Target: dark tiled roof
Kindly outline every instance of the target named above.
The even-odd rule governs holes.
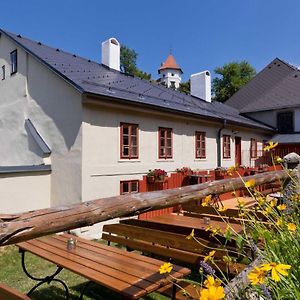
[[[233,95],[230,99],[226,101],[226,104],[238,109],[241,113],[245,113],[292,107],[300,106],[300,70],[297,68],[277,58],[276,58],[259,73],[246,85],[240,90]]]
[[[225,119],[230,123],[270,130],[271,128],[257,122],[241,116],[236,109],[218,102],[208,103],[201,99],[183,94],[158,84],[139,79],[108,68],[100,64],[66,52],[61,50],[46,46],[41,43],[1,30],[0,31],[15,41],[18,45],[38,59],[41,63],[45,64],[51,69],[66,80],[81,92],[107,96],[112,99],[150,106],[156,109],[167,110],[197,116],[204,118],[210,118],[220,122]]]

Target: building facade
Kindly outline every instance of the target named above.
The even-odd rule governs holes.
[[[218,166],[228,167],[236,163],[248,165],[256,158],[250,155],[250,148],[262,149],[262,140],[268,139],[273,132],[270,127],[251,120],[240,115],[237,110],[221,103],[209,102],[194,96],[182,94],[174,90],[121,73],[110,65],[105,65],[85,59],[8,32],[1,30],[0,45],[0,66],[4,71],[0,87],[0,113],[1,117],[0,136],[1,140],[0,157],[0,180],[2,201],[0,208],[0,213],[12,213],[45,207],[71,204],[120,194],[125,182],[130,182],[131,191],[139,190],[133,182],[140,179],[151,169],[159,168],[165,170],[169,173],[184,166],[194,169],[213,169]],[[118,44],[115,38],[108,41],[114,47]]]

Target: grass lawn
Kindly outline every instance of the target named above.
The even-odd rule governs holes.
[[[0,282],[8,285],[26,294],[37,282],[27,277],[23,271],[21,264],[21,256],[16,246],[9,246],[0,248]],[[51,274],[56,270],[56,266],[38,257],[27,252],[26,255],[26,265],[29,273],[37,277],[44,277]],[[39,300],[54,300],[65,299],[65,293],[63,288],[60,283],[52,282],[50,285],[44,284],[35,291],[31,296],[32,299]],[[68,286],[70,294],[70,299],[78,299],[82,290],[87,282],[88,281],[84,278],[66,270],[63,270],[56,278],[63,280]],[[111,300],[121,300],[121,297],[117,294],[105,288],[95,284],[91,284],[84,294],[84,300],[92,299]],[[156,293],[153,293],[141,299],[147,300],[163,300],[170,299]]]

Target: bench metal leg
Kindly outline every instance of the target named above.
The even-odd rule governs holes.
[[[171,298],[172,300],[176,300],[176,292],[177,288],[176,284],[173,283],[172,286],[172,294]]]
[[[65,290],[66,295],[66,299],[69,300],[69,291],[67,286],[62,280],[54,278],[64,269],[62,267],[58,266],[57,265],[57,270],[51,275],[47,276],[43,278],[38,278],[30,274],[26,268],[25,261],[25,251],[21,249],[20,250],[22,258],[22,267],[25,274],[31,279],[35,281],[40,281],[27,293],[28,297],[34,291],[41,285],[45,283],[51,284],[50,283],[53,281],[58,282],[62,284]]]

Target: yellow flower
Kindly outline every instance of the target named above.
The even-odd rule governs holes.
[[[238,171],[237,170],[238,165],[233,166],[229,167],[227,171],[228,175],[232,176],[232,174],[234,171]]]
[[[238,204],[238,207],[241,208],[245,207],[245,201],[239,199],[237,200]]]
[[[275,207],[277,204],[277,199],[272,199],[270,202],[270,206],[273,207]]]
[[[219,300],[224,299],[225,295],[224,292],[224,288],[220,286],[210,286],[212,287],[202,289],[200,292],[199,300]]]
[[[205,230],[206,231],[210,231],[212,228],[212,226],[208,226]]]
[[[164,264],[160,266],[159,271],[160,274],[170,273],[172,271],[173,267],[174,266],[170,263],[164,263]]]
[[[276,282],[280,281],[279,273],[280,274],[284,276],[288,276],[288,272],[285,270],[288,270],[292,267],[290,265],[282,264],[278,264],[274,262],[272,262],[270,263],[262,264],[261,268],[259,268],[263,271],[271,271],[271,275],[273,280]]]
[[[231,263],[233,260],[230,256],[226,255],[222,257],[222,260],[226,263]]]
[[[274,223],[278,226],[281,226],[283,223],[282,219],[276,219],[278,220]]]
[[[220,212],[224,212],[228,210],[228,208],[226,207],[223,207],[216,209]]]
[[[253,188],[255,185],[255,180],[253,179],[250,180],[245,182],[245,184],[244,184],[246,188]]]
[[[279,143],[275,143],[271,141],[267,143],[270,145],[267,145],[267,146],[263,148],[263,150],[268,152],[269,151],[276,147],[278,144]]]
[[[210,251],[208,255],[204,257],[204,262],[211,261],[212,260],[214,255],[216,251],[215,250],[211,250],[213,251]]]
[[[204,286],[207,288],[211,287],[212,286],[221,286],[221,282],[218,280],[214,280],[216,279],[212,276],[210,274],[204,282]]]
[[[248,278],[252,285],[260,284],[264,284],[265,278],[265,271],[257,267],[254,267],[254,271],[253,269],[248,275]]]
[[[258,196],[257,200],[260,206],[261,205],[262,206],[265,202],[266,201],[264,197],[260,196]]]
[[[188,239],[189,240],[194,238],[194,230],[193,228],[191,232],[187,237],[186,235],[186,239]]]
[[[285,204],[281,204],[277,206],[277,209],[281,211],[285,210],[286,209],[286,205]]]
[[[283,159],[281,157],[277,156],[275,158],[275,162],[280,163],[284,162],[283,161]]]
[[[268,215],[269,214],[272,212],[272,208],[270,207],[266,207],[264,211],[262,212]]]
[[[212,197],[212,195],[208,195],[208,197],[207,195],[203,201],[202,201],[201,205],[204,207],[209,205],[211,201]]]
[[[214,228],[213,227],[212,232],[211,236],[214,236],[221,232],[221,230],[218,226],[218,228]]]
[[[296,231],[297,226],[293,223],[288,223],[287,226],[289,231],[293,231],[292,232]]]

